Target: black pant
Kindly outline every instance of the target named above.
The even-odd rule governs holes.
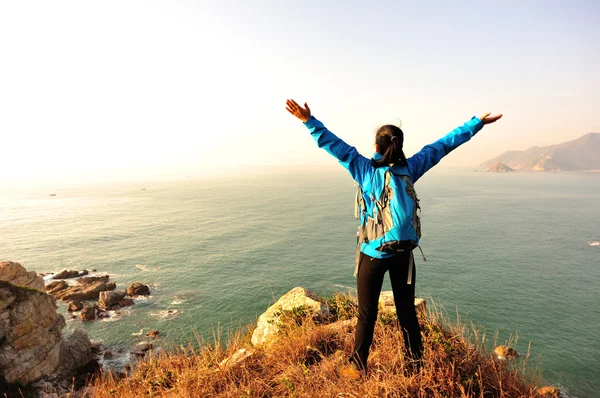
[[[416,271],[413,263],[412,272],[412,284],[407,284],[409,265],[412,260],[412,252],[407,251],[393,257],[382,259],[373,258],[361,252],[357,281],[359,313],[355,339],[355,344],[352,361],[365,370],[371,344],[378,311],[378,303],[385,272],[389,270],[393,293],[398,319],[403,333],[406,351],[411,359],[420,359],[422,354],[422,341],[414,303]]]

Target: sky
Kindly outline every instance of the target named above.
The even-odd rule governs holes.
[[[373,154],[374,131],[382,124],[400,123],[405,133],[405,154],[411,155],[472,117],[488,112],[505,114],[500,121],[483,129],[474,139],[448,156],[439,167],[474,166],[506,151],[565,142],[600,129],[600,30],[598,1],[301,1],[100,1],[22,1],[0,1],[0,145],[1,151],[0,184],[17,181],[56,181],[196,176],[265,167],[338,167],[335,160],[318,148],[304,126],[285,111],[286,98],[308,103],[314,116],[367,157]]]

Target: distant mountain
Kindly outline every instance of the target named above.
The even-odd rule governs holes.
[[[487,170],[497,162],[501,162],[516,170],[523,171],[563,171],[586,170],[600,170],[600,133],[589,133],[575,140],[556,145],[541,147],[533,147],[523,151],[508,151],[501,155],[481,164],[480,167]]]
[[[489,172],[513,172],[516,171],[505,164],[501,162],[495,162],[491,167],[486,170]]]

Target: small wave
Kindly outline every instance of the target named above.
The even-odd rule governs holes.
[[[141,264],[136,264],[136,266],[135,267],[145,272],[149,271],[148,268]]]
[[[586,243],[589,245],[590,246],[600,246],[600,241],[591,241]]]
[[[151,311],[150,315],[161,319],[171,319],[176,317],[179,311],[180,310],[160,310],[162,311],[152,312]]]

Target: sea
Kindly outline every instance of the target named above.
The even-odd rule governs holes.
[[[85,323],[70,316],[61,302],[58,309],[67,317],[66,334],[81,326],[106,349],[126,351],[138,344],[149,329],[158,329],[164,346],[173,346],[224,341],[231,333],[252,323],[274,300],[298,285],[324,295],[355,290],[354,267],[357,222],[352,218],[356,188],[345,169],[315,167],[237,171],[225,175],[187,176],[171,181],[135,181],[112,183],[0,186],[0,261],[18,261],[29,270],[47,274],[65,269],[94,270],[95,276],[108,274],[121,290],[134,280],[151,285],[151,296],[104,319]],[[600,172],[496,173],[441,167],[431,171],[415,184],[421,201],[423,233],[421,243],[427,262],[417,255],[417,294],[444,309],[452,320],[457,317],[485,333],[490,344],[516,341],[515,347],[533,368],[540,368],[544,382],[560,387],[571,397],[600,397]],[[387,278],[383,289],[391,289]]]

